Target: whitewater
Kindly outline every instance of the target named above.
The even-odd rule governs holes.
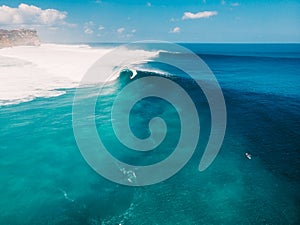
[[[85,73],[97,60],[101,60],[101,57],[116,49],[112,47],[108,48],[102,47],[92,48],[87,45],[70,45],[48,44],[43,44],[40,46],[22,46],[0,49],[0,105],[6,105],[29,101],[39,97],[54,97],[65,93],[64,89],[77,87]],[[107,73],[112,71],[114,66],[120,59],[113,59],[106,67],[101,69],[97,82],[103,82],[107,80],[108,75]],[[131,50],[135,52],[137,60],[145,60],[155,56],[157,52],[144,51],[140,50]],[[124,53],[121,57],[127,56]],[[127,48],[125,51],[130,52]],[[117,79],[115,77],[110,79]]]

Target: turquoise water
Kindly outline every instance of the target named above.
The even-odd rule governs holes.
[[[163,68],[157,64],[147,64],[147,68],[168,69],[172,80],[176,81],[187,89],[201,112],[201,135],[199,144],[193,157],[179,173],[162,183],[144,187],[128,187],[113,183],[103,178],[90,168],[81,156],[73,134],[72,121],[72,103],[75,89],[67,89],[65,95],[51,98],[38,98],[32,101],[19,104],[0,107],[0,157],[0,224],[7,224],[300,224],[299,212],[300,204],[299,184],[300,86],[300,55],[299,45],[238,46],[218,45],[194,45],[185,45],[195,51],[209,66],[215,74],[223,90],[228,114],[228,125],[223,145],[219,154],[211,166],[203,172],[198,172],[198,164],[206,144],[210,126],[210,113],[204,96],[196,90],[193,82],[181,77],[180,71],[171,71],[172,68]],[[159,149],[158,154],[152,154],[130,152],[125,154],[113,135],[108,115],[96,117],[99,133],[105,133],[106,143],[115,147],[112,153],[121,160],[131,163],[147,164],[159,161],[170,154],[178,135],[179,126],[175,111],[165,102],[154,99],[149,99],[138,104],[132,111],[132,118],[140,123],[134,123],[133,131],[141,138],[148,135],[145,124],[148,119],[157,114],[164,116],[171,127],[165,143]],[[125,71],[119,79],[106,88],[110,91],[103,99],[98,101],[96,109],[107,113],[115,95],[130,81]],[[158,74],[138,71],[137,78],[147,76],[162,76]],[[250,152],[253,157],[249,161],[245,156],[245,152]]]

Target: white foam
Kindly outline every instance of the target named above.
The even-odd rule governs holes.
[[[98,59],[113,50],[110,48],[92,48],[87,45],[68,45],[44,44],[40,46],[24,46],[0,49],[0,105],[13,104],[31,100],[37,97],[50,97],[57,96],[65,92],[56,90],[62,88],[71,88],[77,86],[85,73]],[[137,59],[145,59],[155,55],[156,53],[139,50],[130,50],[135,52]],[[110,62],[109,68],[113,68],[114,62]],[[104,82],[107,78],[105,73],[102,78]],[[113,78],[115,79],[119,75],[118,74]]]
[[[0,49],[0,77],[1,81],[0,86],[0,104],[11,104],[31,100],[37,97],[50,97],[59,95],[65,93],[54,89],[67,88],[75,87],[81,79],[86,70],[100,57],[112,50],[110,49],[93,49],[88,46],[78,45],[74,46],[49,44],[45,44],[38,47],[24,46]]]

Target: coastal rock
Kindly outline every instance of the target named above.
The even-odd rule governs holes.
[[[0,29],[0,48],[6,47],[19,46],[38,46],[40,45],[40,41],[36,31],[34,30],[24,29],[12,30],[8,30]]]

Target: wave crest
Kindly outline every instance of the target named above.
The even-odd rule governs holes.
[[[115,48],[102,47],[93,48],[87,45],[68,45],[44,44],[40,46],[21,46],[17,47],[0,49],[0,56],[1,60],[0,69],[0,77],[1,81],[0,86],[0,105],[16,104],[23,102],[30,101],[38,97],[53,97],[66,93],[57,89],[61,89],[72,88],[77,87],[82,77],[91,66],[100,58]],[[97,80],[97,82],[106,82],[107,72],[115,74],[110,79],[116,80],[120,73],[119,68],[114,68],[115,60],[122,60],[119,58],[107,63],[105,68],[98,68],[100,73],[103,73],[103,80]],[[133,51],[136,56],[136,60],[148,60],[159,55],[158,51],[132,50],[123,48],[124,53]]]

